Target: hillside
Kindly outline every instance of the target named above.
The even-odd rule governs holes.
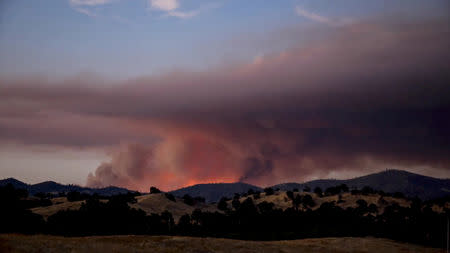
[[[201,203],[199,203],[193,206],[188,205],[183,202],[183,199],[177,198],[175,202],[167,199],[163,193],[158,194],[148,194],[136,197],[138,203],[130,204],[131,207],[144,210],[148,215],[155,213],[159,214],[167,210],[167,211],[171,212],[176,223],[182,215],[187,214],[191,214],[197,207],[203,211],[208,211],[212,212],[219,211],[216,205]]]
[[[266,242],[260,241],[244,241],[227,239],[209,238],[202,238],[159,236],[110,236],[78,237],[63,237],[39,235],[34,236],[16,235],[7,234],[5,235],[0,235],[0,251],[7,252],[123,252],[150,252],[154,253],[167,252],[199,253],[197,252],[220,253],[231,252],[238,253],[242,252],[257,253],[286,252],[284,253],[305,252],[315,253],[330,252],[342,253],[347,252],[369,253],[388,252],[412,252],[435,253],[443,252],[442,250],[404,243],[401,243],[386,239],[372,238],[355,238],[351,237],[335,238],[324,238]]]
[[[358,207],[357,201],[361,199],[367,202],[367,205],[374,204],[376,205],[378,209],[377,213],[380,214],[384,212],[384,208],[395,203],[403,207],[410,207],[411,201],[405,199],[389,197],[383,197],[378,194],[370,194],[368,195],[345,193],[340,194],[341,198],[339,202],[339,195],[335,195],[319,197],[315,194],[302,192],[298,193],[295,191],[294,196],[298,195],[302,196],[309,195],[311,196],[315,204],[313,207],[308,207],[312,210],[318,209],[323,203],[335,201],[335,205],[344,209],[349,207],[354,208]],[[257,205],[263,202],[273,203],[275,208],[285,210],[288,208],[293,207],[293,201],[289,199],[285,191],[277,191],[272,195],[267,195],[264,193],[259,194],[259,198],[255,198],[253,195],[239,197],[241,203],[250,196],[256,205]],[[228,208],[232,209],[231,200],[228,200]],[[436,211],[440,211],[439,207],[435,206]]]
[[[219,211],[216,204],[212,204],[198,203],[192,206],[188,205],[183,202],[183,199],[177,198],[175,202],[168,199],[163,193],[157,194],[149,194],[138,196],[136,197],[137,203],[130,203],[129,206],[136,209],[141,209],[149,215],[153,213],[159,214],[165,211],[170,211],[176,223],[183,214],[190,214],[197,208],[203,211],[208,211],[212,212]],[[85,201],[77,201],[71,202],[65,197],[52,198],[52,205],[32,208],[31,211],[42,216],[45,219],[59,211],[66,210],[78,210]],[[102,199],[101,202],[106,202],[106,199]]]
[[[215,184],[199,184],[179,189],[171,192],[175,196],[181,197],[186,194],[193,196],[199,196],[204,197],[207,202],[215,202],[219,201],[223,197],[232,197],[236,193],[242,193],[246,192],[250,189],[261,192],[262,188],[252,185],[244,183],[217,183]]]
[[[304,183],[289,183],[274,185],[273,188],[278,188],[281,190],[292,190],[296,188],[300,190],[304,189],[307,186],[313,189],[317,187],[324,189],[342,184],[346,184],[348,187],[360,189],[366,186],[389,193],[400,192],[409,197],[413,197],[417,196],[424,200],[432,199],[442,197],[450,194],[450,179],[439,179],[399,170],[389,170],[347,180],[316,180]]]

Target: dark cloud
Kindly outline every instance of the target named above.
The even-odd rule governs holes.
[[[112,162],[102,164],[88,179],[88,185],[100,186],[114,184],[144,189],[151,184],[171,188],[199,182],[240,180],[253,183],[264,184],[306,179],[314,175],[321,176],[331,172],[367,169],[384,169],[384,166],[421,167],[450,170],[450,65],[450,39],[448,22],[436,20],[412,23],[362,23],[334,28],[319,40],[268,57],[257,59],[254,63],[214,69],[199,73],[175,72],[106,85],[97,80],[79,78],[62,82],[50,81],[41,78],[3,79],[0,89],[0,138],[28,143],[85,146],[117,145],[122,143],[141,143],[137,146],[122,145],[123,149],[113,155]]]

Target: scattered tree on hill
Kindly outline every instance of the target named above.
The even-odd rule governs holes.
[[[360,207],[366,208],[367,206],[368,205],[366,201],[362,199],[360,199],[356,201],[357,205]]]
[[[194,198],[192,198],[189,194],[185,194],[182,198],[183,198],[184,203],[191,206],[195,205],[195,202]]]
[[[275,194],[274,193],[274,192],[273,188],[267,187],[269,188],[265,188],[264,191],[266,195],[267,196]]]
[[[300,195],[296,195],[294,199],[293,200],[293,205],[296,211],[298,210],[298,208],[302,201],[302,196]]]
[[[205,203],[205,201],[206,201],[204,197],[203,197],[198,196],[194,198],[194,200],[195,204],[200,203]]]
[[[157,194],[162,192],[157,188],[153,186],[151,187],[150,188],[150,194]]]
[[[298,188],[294,188],[293,191],[294,192],[299,192],[299,189]]]
[[[311,192],[311,188],[309,186],[305,186],[303,190],[305,192],[309,192],[307,193]]]
[[[234,198],[232,201],[232,207],[236,210],[238,210],[240,206],[241,203],[240,202],[238,198]]]
[[[344,203],[345,201],[344,202],[343,198],[341,194],[338,195],[338,199],[337,203],[339,204],[340,203]]]
[[[362,188],[361,193],[363,195],[375,194],[376,192],[375,190],[368,186],[366,186]]]
[[[257,205],[257,207],[260,213],[264,215],[272,213],[272,212],[274,208],[274,203],[265,201],[263,201]]]
[[[287,191],[286,194],[289,199],[293,200],[294,198],[294,193],[291,191]]]
[[[352,189],[351,191],[351,195],[357,195],[361,194],[361,191],[357,189]]]
[[[227,199],[224,197],[222,197],[219,202],[217,207],[219,208],[217,209],[224,211],[228,210],[228,208]]]
[[[166,224],[168,229],[169,234],[175,225],[174,222],[174,220],[172,214],[168,211],[167,210],[162,213],[161,212],[161,217],[163,224]]]
[[[84,199],[81,193],[77,191],[72,191],[67,193],[67,200],[71,202],[84,200]]]
[[[377,206],[373,203],[371,203],[368,207],[368,212],[373,213],[377,213],[378,211],[378,210]]]
[[[302,203],[304,207],[305,208],[310,207],[314,207],[315,205],[315,203],[313,199],[310,195],[304,195],[302,198]]]
[[[322,197],[323,193],[321,188],[320,187],[316,187],[314,190],[314,192],[318,197]]]
[[[165,197],[171,201],[176,202],[176,200],[173,194],[169,193],[165,193]]]
[[[180,234],[184,235],[188,235],[191,231],[192,229],[191,218],[189,214],[184,214],[186,215],[181,216],[177,225],[177,229]]]

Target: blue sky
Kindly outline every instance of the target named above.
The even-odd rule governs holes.
[[[374,1],[347,0],[343,1],[299,0],[271,1],[247,0],[219,0],[215,1],[195,0],[46,0],[40,1],[22,0],[5,0],[0,5],[0,75],[28,75],[37,74],[60,77],[72,76],[82,73],[92,73],[111,78],[126,78],[153,74],[173,69],[204,69],[228,61],[238,60],[245,61],[285,45],[266,46],[260,39],[273,36],[272,32],[288,27],[313,24],[326,26],[338,20],[352,20],[384,15],[394,15],[429,16],[446,15],[445,1],[439,0],[424,1],[418,0]],[[240,41],[248,39],[247,43],[236,45],[235,41]],[[297,8],[301,8],[303,12],[299,13]]]

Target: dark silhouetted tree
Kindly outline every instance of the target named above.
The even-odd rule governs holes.
[[[275,194],[274,193],[274,192],[273,188],[267,187],[269,188],[265,188],[264,191],[266,195],[267,196]]]
[[[176,200],[173,194],[167,193],[165,193],[165,197],[171,201],[176,202]]]
[[[227,200],[225,197],[222,197],[219,202],[218,205],[218,209],[224,211],[226,211],[228,209]]]
[[[232,201],[232,207],[236,210],[238,210],[240,206],[241,203],[240,202],[238,198],[234,198]]]
[[[162,192],[157,188],[153,186],[151,187],[150,188],[150,194],[157,194]]]
[[[185,194],[183,197],[183,199],[184,203],[191,206],[195,205],[195,201],[189,194]]]
[[[314,190],[314,192],[317,196],[322,197],[323,193],[321,188],[320,187],[316,187]]]
[[[294,198],[294,193],[291,191],[287,191],[286,194],[289,199],[293,200]]]

